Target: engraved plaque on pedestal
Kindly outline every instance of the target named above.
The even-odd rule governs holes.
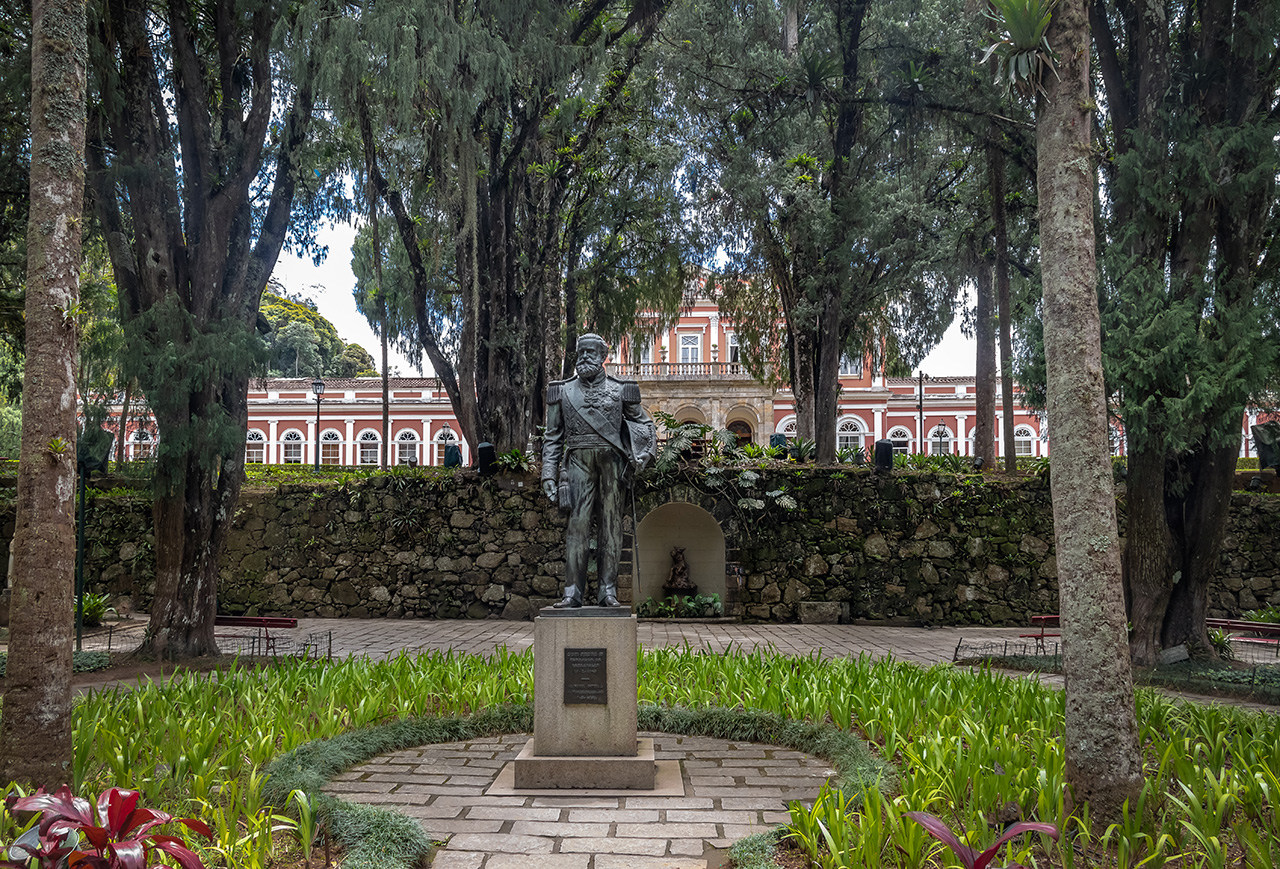
[[[567,705],[575,704],[588,705],[607,705],[607,648],[564,648],[564,671],[563,702]]]

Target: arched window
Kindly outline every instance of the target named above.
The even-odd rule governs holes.
[[[863,447],[863,438],[865,431],[860,421],[854,418],[843,418],[837,426],[837,449],[857,449]]]
[[[899,426],[890,430],[886,437],[893,442],[893,449],[895,454],[907,454],[910,449],[912,436],[910,431],[904,427]]]
[[[366,430],[359,437],[359,465],[377,465],[380,461],[380,452],[381,438],[375,431]]]
[[[1031,427],[1024,425],[1020,425],[1015,428],[1014,434],[1015,448],[1015,454],[1019,457],[1029,457],[1033,455],[1033,441],[1036,435],[1034,431]]]
[[[793,416],[785,418],[777,430],[778,432],[785,435],[788,439],[794,439],[797,434],[797,419]]]
[[[155,451],[155,440],[151,433],[143,429],[138,429],[129,437],[130,453],[130,458],[134,460],[147,459],[153,456]]]
[[[435,446],[434,451],[435,454],[433,464],[437,466],[444,466],[446,450],[450,445],[458,446],[458,441],[455,434],[446,423],[436,435],[434,441]]]
[[[301,464],[303,459],[303,450],[304,440],[302,434],[296,430],[290,430],[285,432],[282,438],[282,459],[284,464]]]
[[[336,431],[331,429],[323,432],[321,439],[321,464],[328,465],[342,465],[342,436]]]
[[[950,454],[951,450],[952,439],[950,431],[946,426],[938,425],[932,431],[929,436],[930,452],[934,455]]]
[[[397,463],[404,465],[416,465],[418,461],[418,436],[414,431],[406,429],[400,432],[397,438]]]
[[[265,463],[265,436],[260,430],[248,430],[246,438],[246,453],[245,460],[246,464],[261,464]]]
[[[736,420],[729,423],[726,429],[734,433],[737,439],[737,446],[741,447],[745,444],[752,442],[752,437],[753,433],[751,425],[744,420]]]

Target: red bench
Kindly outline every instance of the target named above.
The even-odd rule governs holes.
[[[297,618],[288,617],[237,616],[219,614],[215,618],[215,627],[255,627],[255,634],[224,633],[215,635],[223,638],[248,639],[252,641],[250,655],[256,655],[260,652],[267,655],[276,655],[276,638],[271,635],[271,629],[286,629],[297,628]]]
[[[1060,632],[1048,632],[1047,628],[1060,628],[1059,616],[1055,614],[1031,616],[1031,626],[1037,630],[1032,633],[1019,634],[1019,638],[1030,638],[1035,640],[1036,650],[1041,653],[1046,653],[1045,639],[1060,638]]]

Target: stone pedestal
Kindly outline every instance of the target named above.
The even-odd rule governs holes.
[[[535,666],[534,735],[514,763],[516,789],[594,788],[650,790],[654,787],[655,765],[652,741],[637,739],[637,619],[627,608],[584,607],[565,610],[543,609],[535,620],[534,657]]]

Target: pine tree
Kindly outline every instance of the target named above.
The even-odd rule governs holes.
[[[1178,10],[1160,2],[1131,6],[1100,1],[1094,9],[1095,37],[1107,112],[1104,168],[1109,201],[1103,211],[1104,329],[1108,382],[1128,444],[1128,528],[1125,566],[1135,662],[1152,666],[1160,649],[1187,643],[1210,649],[1205,627],[1209,580],[1221,552],[1245,406],[1280,379],[1275,323],[1277,175],[1280,170],[1280,67],[1275,37],[1280,31],[1280,5],[1266,0],[1248,0],[1228,9],[1195,4]]]

